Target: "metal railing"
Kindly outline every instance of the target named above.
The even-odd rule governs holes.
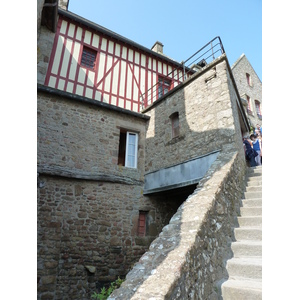
[[[176,80],[181,83],[183,82],[195,73],[203,69],[206,65],[210,63],[220,56],[225,53],[225,51],[220,37],[218,36],[209,42],[187,59],[181,62],[181,67],[175,68],[170,72],[163,77],[166,79],[170,79],[171,82],[174,77],[174,74],[177,74]],[[145,108],[160,98],[166,93],[164,87],[163,89],[159,80],[157,83],[148,89],[145,93],[141,95],[141,109]],[[168,91],[174,88],[174,84],[172,84]]]

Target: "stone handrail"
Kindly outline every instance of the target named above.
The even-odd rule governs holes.
[[[245,176],[246,166],[242,155],[238,153],[221,153],[205,175],[200,181],[196,189],[180,207],[167,226],[164,227],[158,238],[153,241],[149,249],[134,266],[132,270],[127,274],[126,279],[120,288],[112,293],[108,300],[130,299],[134,300],[183,299],[217,299],[220,294],[219,286],[224,279],[228,277],[226,269],[226,260],[233,256],[229,247],[233,238],[233,228],[239,212],[239,204],[245,185]]]

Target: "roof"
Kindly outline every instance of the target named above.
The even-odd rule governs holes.
[[[243,61],[241,60],[245,58],[249,64],[256,75],[257,77],[260,81],[261,83],[261,80],[254,69],[244,53],[238,58],[238,59],[231,67],[232,71],[239,63],[239,62]]]
[[[140,50],[152,56],[154,56],[160,59],[168,62],[179,67],[182,67],[182,64],[164,55],[160,54],[145,47],[135,42],[116,33],[102,26],[84,18],[69,11],[67,11],[63,9],[58,8],[58,14],[62,16],[66,17],[72,20],[90,28],[101,33],[111,37],[123,43],[127,44]]]

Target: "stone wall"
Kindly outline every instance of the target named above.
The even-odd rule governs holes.
[[[108,300],[121,300],[178,299],[204,300],[220,299],[220,285],[223,280],[228,277],[226,270],[226,260],[231,257],[230,243],[234,238],[232,228],[236,223],[236,217],[239,212],[239,201],[245,186],[245,160],[237,153],[227,153],[223,152],[212,165],[205,177],[201,179],[197,188],[179,208],[168,225],[164,227],[158,238],[154,240],[150,246],[149,251],[144,254],[139,261],[127,275],[126,280],[119,289],[115,290]]]
[[[40,84],[44,84],[48,67],[51,53],[54,41],[54,39],[55,33],[52,32],[44,26],[40,26],[38,30],[37,49],[37,83]]]
[[[41,21],[42,13],[44,2],[46,0],[37,0],[37,29],[38,33],[41,26]]]
[[[38,136],[38,299],[89,299],[92,292],[98,290],[103,283],[125,275],[134,263],[149,249],[128,275],[124,287],[117,291],[118,299],[129,299],[122,296],[138,291],[138,295],[149,295],[152,285],[137,290],[144,280],[153,280],[160,287],[159,281],[164,282],[160,291],[153,290],[155,295],[164,295],[170,299],[184,299],[185,295],[214,295],[212,288],[224,275],[224,258],[229,256],[228,244],[231,239],[231,228],[241,191],[245,167],[235,89],[231,81],[226,57],[222,56],[200,73],[196,75],[147,110],[149,116],[129,111],[97,101],[38,85],[37,114]],[[195,192],[187,190],[179,196],[178,192],[156,195],[143,196],[145,168],[148,172],[179,163],[219,149],[220,154],[205,177],[200,182]],[[118,147],[121,128],[139,133],[137,170],[118,166]],[[148,211],[147,235],[141,238],[137,233],[139,211]],[[171,137],[170,115],[179,112],[180,134],[176,139]],[[199,291],[194,291],[192,280],[199,276],[204,278]],[[169,251],[173,256],[167,262]],[[160,265],[165,259],[168,265]],[[150,299],[145,296],[136,299]],[[191,266],[195,266],[196,274]]]
[[[230,243],[233,238],[232,228],[239,209],[239,203],[245,183],[245,162],[242,144],[241,128],[238,110],[238,94],[233,83],[230,69],[225,55],[211,63],[204,70],[185,82],[181,88],[174,91],[145,111],[151,118],[148,125],[146,140],[146,173],[180,163],[219,149],[220,153],[203,179],[201,179],[195,191],[183,203],[159,236],[150,246],[149,250],[139,261],[128,274],[121,288],[113,293],[109,300],[123,299],[218,299],[218,282],[227,277],[225,262],[231,255]],[[169,116],[177,112],[179,116],[180,132],[178,137],[172,138],[172,128]]]
[[[255,100],[259,101],[261,105],[261,114],[262,112],[262,83],[255,71],[248,60],[244,54],[243,54],[235,64],[233,65],[232,70],[240,95],[242,98],[246,99],[245,95],[250,96],[251,106],[253,114],[248,114],[248,116],[254,126],[258,123],[258,124],[262,124],[262,120],[258,118],[255,107]],[[246,77],[246,73],[250,74],[252,82],[252,86],[248,85]],[[247,105],[245,109],[247,112]]]
[[[81,174],[102,174],[115,176],[141,183],[143,181],[145,158],[145,125],[148,118],[140,114],[122,113],[122,109],[115,111],[109,106],[95,100],[87,102],[81,102],[74,99],[89,99],[81,97],[68,98],[60,95],[70,95],[72,94],[62,92],[55,95],[47,93],[40,93],[38,97],[37,115],[38,131],[38,155],[37,159],[39,167],[60,170],[62,167],[65,171],[69,170]],[[139,133],[138,156],[138,169],[126,168],[118,165],[118,155],[120,130],[122,128]],[[51,88],[46,88],[47,91],[55,91]]]
[[[147,129],[146,142],[146,173],[151,172],[198,157],[217,150],[226,151],[239,151],[242,146],[241,126],[239,119],[237,103],[237,92],[234,88],[229,74],[230,70],[224,56],[208,66],[206,69],[185,82],[182,88],[146,109],[145,111],[151,118]],[[174,112],[178,112],[179,118],[180,133],[178,137],[172,139],[172,126],[170,117]]]
[[[37,213],[38,299],[90,299],[91,294],[99,289],[104,283],[125,275],[131,267],[142,255],[176,211],[180,204],[170,200],[142,196],[145,152],[145,128],[148,117],[127,111],[85,98],[72,95],[39,85],[37,104],[37,131],[38,195]],[[126,128],[139,132],[138,169],[131,169],[117,165],[120,128]],[[140,210],[148,212],[148,228],[145,237],[138,236],[138,219]]]

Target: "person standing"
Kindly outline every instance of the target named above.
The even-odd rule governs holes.
[[[251,167],[253,167],[257,166],[255,159],[255,156],[254,151],[252,147],[252,143],[250,139],[249,141],[249,135],[245,135],[243,138],[243,142],[245,151],[246,158],[249,162]]]
[[[258,155],[255,158],[255,160],[258,166],[262,165],[261,164],[262,148],[260,139],[258,139],[256,135],[252,134],[251,133],[250,138],[252,142],[252,146],[255,151],[256,151]]]
[[[257,123],[255,130],[255,134],[257,135],[261,135],[262,137],[262,127],[258,124]]]

